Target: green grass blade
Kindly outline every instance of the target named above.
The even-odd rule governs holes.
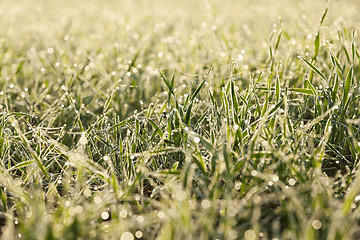
[[[315,72],[325,81],[326,81],[324,74],[312,64],[306,60],[306,59],[299,55],[302,60]]]

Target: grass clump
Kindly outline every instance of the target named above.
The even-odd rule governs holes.
[[[64,1],[60,3],[32,0],[0,4],[0,72],[0,207],[1,231],[3,239],[254,239],[359,239],[359,192],[360,188],[359,159],[359,57],[357,25],[352,25],[358,18],[356,11],[358,3],[350,1],[326,3],[305,1],[304,5],[282,1],[231,1],[224,3],[216,0],[203,2],[125,1]]]

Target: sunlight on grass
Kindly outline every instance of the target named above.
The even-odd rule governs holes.
[[[19,0],[0,2],[0,192],[0,224],[3,239],[219,239],[356,239],[360,237],[359,218],[360,183],[359,162],[360,138],[359,81],[359,3],[355,1],[247,1],[162,1],[116,1],[108,0],[72,1]]]

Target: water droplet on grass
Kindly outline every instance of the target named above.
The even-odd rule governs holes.
[[[238,191],[238,190],[242,189],[241,188],[242,183],[241,182],[237,182],[234,187],[234,189]]]
[[[89,142],[88,141],[86,137],[85,134],[82,134],[81,138],[80,138],[79,142],[81,145],[85,145]]]
[[[163,211],[159,211],[157,215],[158,219],[159,217],[160,219],[165,217],[165,213]]]
[[[181,202],[185,200],[186,199],[186,195],[185,191],[181,191],[183,190],[179,191],[176,193],[176,199]]]
[[[137,231],[135,234],[136,238],[142,238],[143,234],[141,231]]]
[[[254,231],[250,229],[248,230],[246,230],[244,234],[244,236],[245,240],[254,240],[256,239],[256,235],[255,231]]]
[[[139,223],[143,223],[144,221],[144,217],[142,216],[138,216],[136,219],[137,222]]]
[[[134,240],[134,237],[132,233],[128,232],[124,232],[121,236],[121,240]]]
[[[107,220],[109,217],[109,213],[107,212],[102,212],[101,217],[103,220]]]
[[[289,180],[288,179],[289,185],[294,186],[296,184],[296,180],[292,178],[291,178]]]
[[[319,230],[322,226],[322,225],[321,221],[318,220],[314,220],[312,223],[312,227],[317,230]]]
[[[125,218],[129,215],[128,214],[126,210],[121,210],[119,213],[119,214],[121,218]]]
[[[88,188],[87,188],[83,191],[85,192],[83,192],[86,197],[90,197],[92,193],[92,191]]]
[[[77,214],[81,214],[83,211],[83,207],[81,206],[77,206],[76,205],[75,210]]]
[[[48,54],[53,54],[54,53],[54,49],[52,48],[48,48],[47,50]]]
[[[98,204],[102,202],[102,198],[100,196],[96,196],[94,199],[94,201],[97,205]]]
[[[201,206],[203,209],[207,209],[210,208],[211,204],[209,200],[206,199],[201,202]]]

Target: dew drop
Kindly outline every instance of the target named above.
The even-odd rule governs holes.
[[[126,218],[128,214],[126,210],[121,210],[119,213],[120,217],[122,218]]]
[[[121,236],[121,240],[134,240],[134,237],[132,233],[128,232],[124,232]]]
[[[136,238],[142,238],[143,234],[141,231],[137,231],[135,234]]]
[[[85,134],[82,134],[81,138],[80,138],[79,142],[81,145],[85,145],[89,142],[88,141],[86,137]]]
[[[107,212],[102,212],[101,217],[103,220],[107,220],[109,217],[109,213]]]
[[[81,214],[83,211],[83,207],[81,206],[76,206],[75,209],[76,213]]]
[[[142,216],[138,216],[136,219],[137,222],[139,223],[143,223],[144,221],[144,217]]]
[[[234,189],[238,191],[241,189],[241,184],[242,186],[241,182],[236,182],[238,183],[235,183]]]
[[[160,219],[165,217],[165,213],[163,211],[159,211],[157,215],[158,219],[159,217]]]
[[[211,204],[209,200],[206,199],[201,202],[201,206],[203,209],[207,209],[210,208]]]
[[[322,226],[322,225],[321,221],[317,220],[315,220],[312,222],[312,226],[315,230],[319,230]]]
[[[256,235],[255,231],[254,231],[250,229],[248,230],[246,230],[244,234],[244,236],[245,240],[254,240],[256,239]]]
[[[185,200],[186,198],[186,192],[181,190],[180,192],[179,190],[176,194],[176,199],[181,202]]]
[[[292,178],[291,178],[289,180],[288,179],[289,185],[294,186],[296,184],[296,180]]]
[[[90,197],[92,193],[92,191],[88,188],[87,188],[83,191],[85,192],[83,192],[86,197]]]
[[[96,196],[94,199],[94,201],[97,205],[98,204],[102,202],[102,198],[100,196]]]

